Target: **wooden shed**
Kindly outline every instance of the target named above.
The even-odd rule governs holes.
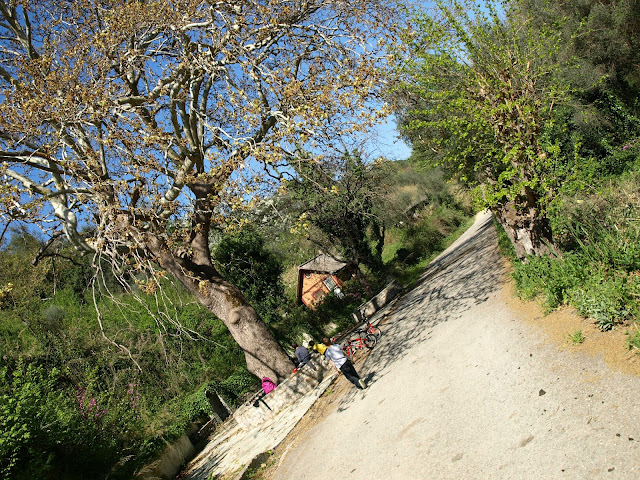
[[[351,269],[347,268],[348,264],[342,261],[323,253],[303,264],[298,267],[297,301],[302,303],[311,308],[323,299],[330,292],[334,292],[339,298],[342,294],[340,288],[346,280],[350,279],[351,273]]]

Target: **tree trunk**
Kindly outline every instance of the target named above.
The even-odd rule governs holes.
[[[158,262],[171,274],[211,312],[219,318],[227,327],[232,336],[245,353],[246,362],[248,370],[259,378],[268,377],[278,382],[290,375],[294,366],[267,326],[247,301],[241,291],[218,275],[214,268],[209,265],[198,265],[175,255],[163,246],[162,239],[148,234],[145,244],[154,254]]]
[[[385,235],[386,231],[385,226],[376,220],[372,221],[372,229],[375,243],[375,249],[376,261],[382,266],[383,262],[382,259],[382,255],[384,247]]]
[[[226,282],[222,282],[218,279],[208,281],[197,289],[198,293],[194,293],[200,302],[225,323],[232,336],[244,352],[248,370],[259,378],[268,377],[279,383],[290,375],[294,366],[264,322],[238,289]],[[194,290],[192,284],[190,291]],[[180,279],[183,284],[185,279]]]
[[[517,258],[524,259],[530,255],[539,256],[553,254],[558,254],[553,242],[552,232],[549,220],[546,216],[540,214],[538,209],[534,207],[522,207],[512,200],[496,206],[493,212],[496,217],[505,230],[514,247]]]

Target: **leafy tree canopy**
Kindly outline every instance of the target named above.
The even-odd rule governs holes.
[[[377,66],[385,59],[382,38],[393,33],[394,4],[387,0],[330,1],[251,0],[240,2],[214,2],[195,0],[131,2],[127,1],[38,1],[25,3],[0,1],[0,172],[0,218],[5,222],[19,221],[38,225],[49,235],[63,234],[78,250],[104,260],[92,262],[98,271],[106,258],[127,289],[133,277],[146,293],[156,293],[167,275],[175,277],[228,327],[247,355],[248,367],[258,375],[283,376],[290,372],[290,363],[242,293],[219,274],[212,262],[208,240],[212,226],[223,222],[228,211],[245,206],[247,200],[258,193],[258,181],[266,170],[276,177],[285,164],[282,153],[295,143],[305,144],[308,151],[317,152],[332,139],[363,130],[381,114],[364,108],[382,84]]]
[[[384,242],[384,227],[376,210],[376,200],[380,200],[386,190],[384,158],[372,163],[366,163],[362,153],[358,151],[350,152],[346,151],[325,157],[324,163],[297,162],[294,166],[297,175],[286,184],[287,193],[298,206],[300,214],[295,228],[311,238],[314,226],[322,235],[315,238],[315,242],[326,252],[338,251],[343,259],[356,265],[363,264],[375,271],[380,271],[382,267],[381,253]]]
[[[433,12],[416,14],[413,28],[404,33],[405,47],[393,98],[406,134],[423,159],[434,165],[442,165],[452,174],[476,186],[480,205],[491,208],[501,220],[520,255],[546,252],[553,241],[544,208],[556,188],[556,178],[551,173],[559,159],[554,145],[546,143],[542,134],[552,121],[555,108],[566,97],[567,87],[554,73],[562,66],[557,56],[561,38],[558,24],[534,29],[517,4],[505,2],[461,2],[454,0],[437,2]]]

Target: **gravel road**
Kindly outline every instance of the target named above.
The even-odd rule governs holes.
[[[273,478],[285,480],[327,479],[640,479],[640,377],[614,372],[599,358],[589,357],[545,342],[533,327],[521,321],[505,300],[502,287],[505,277],[504,264],[496,250],[495,232],[488,215],[479,215],[473,227],[427,269],[418,287],[402,298],[386,321],[384,337],[359,369],[370,385],[367,390],[349,389],[340,402],[339,407],[289,447]]]

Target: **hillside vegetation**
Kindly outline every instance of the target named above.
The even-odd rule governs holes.
[[[186,432],[192,423],[208,420],[212,412],[206,392],[216,392],[233,408],[259,387],[258,379],[247,371],[242,350],[233,340],[223,323],[200,305],[184,289],[167,281],[162,289],[162,306],[147,290],[148,286],[139,280],[135,295],[126,293],[114,278],[105,278],[112,294],[100,296],[100,331],[89,285],[93,271],[88,259],[76,256],[71,248],[62,249],[57,256],[42,257],[34,268],[31,264],[44,243],[26,231],[15,231],[0,253],[0,354],[3,360],[0,377],[0,466],[4,478],[95,478],[127,479],[169,442]],[[245,294],[291,357],[290,342],[303,340],[303,334],[317,339],[351,326],[351,312],[377,292],[389,276],[398,274],[410,282],[410,272],[418,273],[427,258],[443,248],[446,241],[470,217],[470,204],[463,191],[445,183],[441,172],[418,172],[407,161],[388,164],[391,186],[385,199],[394,209],[384,249],[385,269],[376,273],[367,270],[344,287],[344,300],[331,296],[314,311],[295,303],[295,275],[282,275],[316,255],[317,243],[274,222],[252,223],[238,231],[219,234],[211,239],[216,264]],[[278,217],[294,224],[300,212],[282,210]],[[341,254],[338,245],[326,250]],[[156,320],[158,313],[166,317],[162,324]]]
[[[294,367],[291,343],[334,334],[352,325],[351,313],[393,278],[408,289],[430,260],[467,227],[474,211],[490,208],[500,230],[502,250],[513,259],[518,293],[551,309],[570,304],[604,330],[625,328],[630,349],[640,349],[640,11],[637,0],[564,2],[551,0],[481,1],[439,0],[416,12],[389,0],[361,1],[253,2],[158,2],[143,10],[138,2],[83,2],[0,2],[0,92],[0,382],[0,476],[9,479],[129,479],[168,443],[211,417],[210,395],[217,394],[233,409],[258,389],[263,372],[283,379]],[[356,272],[343,288],[344,298],[329,295],[314,311],[296,303],[297,266],[321,252],[342,258]],[[370,157],[362,133],[387,114],[390,106],[413,153],[405,162]]]

